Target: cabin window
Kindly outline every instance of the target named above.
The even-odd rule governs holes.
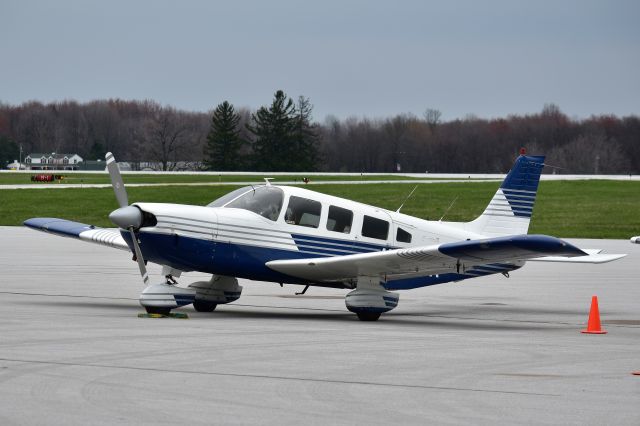
[[[388,221],[383,220],[365,215],[363,220],[362,235],[366,237],[384,240],[386,240],[388,236],[389,225]]]
[[[346,234],[350,233],[353,217],[353,212],[350,210],[335,206],[330,206],[329,208],[327,224],[327,230]]]
[[[412,239],[412,235],[408,232],[402,229],[403,228],[398,228],[397,230],[396,239],[398,242],[407,243],[411,243]]]
[[[285,219],[286,223],[296,225],[316,228],[319,226],[321,210],[321,203],[313,200],[294,196],[291,196],[289,202],[285,215]]]
[[[240,197],[225,205],[228,208],[236,208],[248,210],[258,214],[270,220],[274,221],[278,219],[283,204],[284,194],[281,189],[273,186],[261,186],[249,191]]]

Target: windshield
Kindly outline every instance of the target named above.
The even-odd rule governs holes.
[[[273,221],[278,219],[283,203],[284,195],[283,191],[279,188],[272,186],[261,186],[251,190],[233,201],[225,205],[226,208],[237,208],[251,211]]]
[[[246,192],[250,191],[254,188],[250,186],[246,186],[235,190],[215,200],[207,205],[207,207],[221,207]]]

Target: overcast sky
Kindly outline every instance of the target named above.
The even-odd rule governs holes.
[[[187,110],[208,111],[224,100],[252,108],[269,103],[278,88],[291,96],[306,95],[315,106],[314,117],[321,122],[329,113],[341,118],[352,116],[384,117],[409,112],[421,116],[426,108],[440,109],[446,121],[472,114],[487,118],[540,111],[545,103],[555,103],[572,118],[609,113],[619,115],[640,114],[640,1],[583,0],[487,1],[368,1],[332,0],[208,1],[58,0],[54,1],[0,0],[0,102],[16,104],[29,100],[151,99]]]

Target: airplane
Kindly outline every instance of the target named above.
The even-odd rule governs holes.
[[[640,244],[640,236],[630,237],[630,242],[636,244]]]
[[[240,187],[205,206],[136,202],[131,205],[114,155],[106,153],[107,167],[119,208],[110,213],[109,218],[120,229],[107,229],[58,218],[30,218],[23,223],[29,228],[123,250],[133,254],[145,286],[139,297],[140,304],[151,314],[169,315],[172,309],[192,304],[197,312],[212,312],[218,305],[234,302],[240,298],[242,291],[238,278],[260,281],[304,285],[303,294],[311,285],[350,290],[345,297],[345,307],[363,321],[373,321],[398,306],[399,291],[497,274],[509,277],[509,273],[523,267],[527,261],[602,263],[622,258],[624,254],[604,254],[599,250],[584,250],[553,236],[527,234],[544,162],[544,156],[532,156],[522,152],[481,215],[469,222],[429,221],[393,211],[297,187],[273,185],[267,178],[265,184]],[[186,286],[178,285],[176,278],[190,270],[213,275],[210,280],[194,282]],[[146,267],[148,261],[162,265],[162,282],[151,283]]]

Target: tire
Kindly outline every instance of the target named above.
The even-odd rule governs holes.
[[[216,309],[217,305],[216,303],[200,300],[194,300],[193,305],[194,309],[198,312],[212,312]]]
[[[171,308],[159,307],[145,306],[145,309],[148,314],[150,314],[169,315],[171,311]]]
[[[361,313],[357,313],[358,319],[361,321],[377,321],[381,315],[381,313],[363,312],[359,312]]]

